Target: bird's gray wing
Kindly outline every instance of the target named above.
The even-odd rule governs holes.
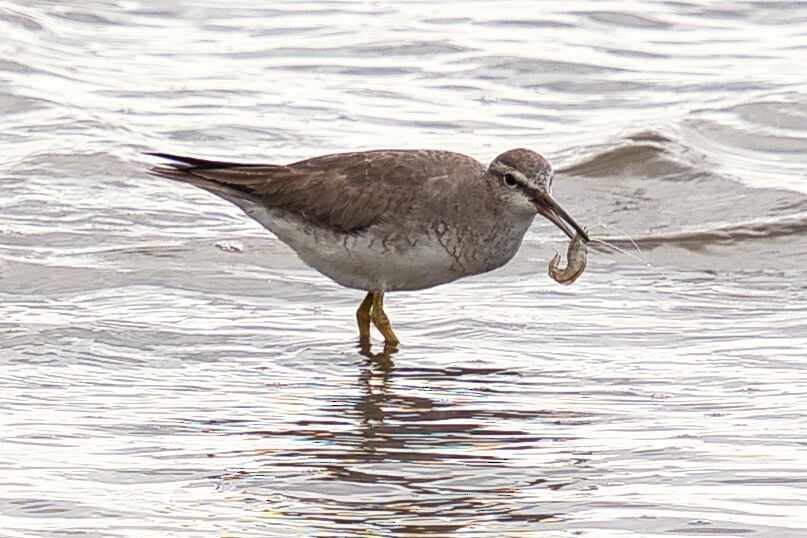
[[[260,203],[268,207],[286,209],[314,223],[344,232],[355,232],[382,221],[394,213],[404,213],[410,210],[418,193],[435,191],[440,187],[427,185],[469,170],[476,172],[483,166],[470,157],[450,152],[426,150],[381,150],[376,151],[328,155],[285,165],[257,165],[204,160],[167,154],[151,154],[176,162],[152,167],[150,173],[196,185],[236,204],[245,209],[245,205]]]

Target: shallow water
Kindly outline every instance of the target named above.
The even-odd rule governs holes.
[[[0,537],[27,536],[718,536],[801,537],[807,535],[807,366],[807,99],[803,60],[807,50],[807,4],[796,2],[446,2],[440,3],[272,2],[270,8],[251,3],[96,1],[77,3],[12,1],[0,4],[0,143],[0,409]],[[405,345],[393,357],[360,355],[355,346],[353,313],[362,294],[339,287],[303,265],[288,248],[226,203],[199,190],[145,175],[147,149],[281,163],[328,152],[385,147],[432,147],[462,151],[485,161],[516,145],[546,154],[557,170],[556,196],[591,232],[642,260],[600,246],[590,254],[588,271],[571,287],[560,287],[546,277],[546,262],[566,245],[551,225],[537,221],[518,256],[506,268],[431,290],[389,295],[387,308]]]

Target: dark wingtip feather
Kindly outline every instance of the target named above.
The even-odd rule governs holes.
[[[171,160],[183,162],[188,162],[188,160],[192,160],[192,158],[180,156],[172,154],[160,152],[142,152],[143,156],[144,155],[152,156],[168,160]]]
[[[168,160],[176,161],[169,166],[180,167],[182,166],[175,163],[180,163],[198,169],[228,168],[239,167],[244,167],[263,166],[258,164],[250,164],[222,161],[218,161],[178,155],[161,152],[142,152],[143,154]]]
[[[144,152],[144,154],[176,162],[169,165],[172,166],[179,166],[175,163],[181,163],[192,167],[199,168],[224,167],[233,165],[233,163],[228,163],[202,159],[160,152]]]

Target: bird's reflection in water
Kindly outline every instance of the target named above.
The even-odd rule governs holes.
[[[553,431],[539,434],[518,429],[518,425],[540,420],[543,429],[552,429],[545,411],[525,411],[481,405],[474,397],[486,393],[489,383],[519,383],[520,376],[506,370],[471,368],[396,368],[393,349],[374,354],[364,349],[352,396],[322,406],[321,421],[306,421],[301,427],[269,435],[287,437],[293,449],[272,449],[253,454],[261,465],[253,472],[242,471],[226,478],[248,481],[253,500],[258,486],[264,490],[267,511],[283,519],[297,519],[306,528],[325,529],[340,536],[397,535],[444,535],[460,529],[523,530],[556,515],[573,492],[557,493],[580,478],[582,460],[557,445],[562,442]]]
[[[357,402],[356,409],[363,418],[362,422],[366,430],[361,436],[368,441],[366,449],[373,445],[368,440],[375,439],[375,434],[372,427],[376,424],[383,424],[384,416],[383,404],[389,397],[389,382],[394,369],[392,357],[398,350],[394,347],[386,347],[382,352],[374,353],[367,347],[362,345],[360,353],[368,359],[360,370],[359,377],[359,385],[362,395]]]

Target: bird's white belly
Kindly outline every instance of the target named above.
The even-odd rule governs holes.
[[[384,237],[368,232],[348,234],[327,230],[296,217],[284,211],[256,206],[247,210],[249,215],[275,234],[292,248],[305,263],[341,285],[356,289],[376,291],[409,290],[423,289],[452,281],[469,273],[461,267],[458,260],[445,249],[434,234],[425,234],[414,238],[414,243],[403,241],[384,241]]]
[[[344,243],[335,244],[325,241],[320,241],[311,248],[298,249],[298,254],[305,262],[342,285],[353,288],[376,291],[409,290],[423,289],[454,280],[463,275],[457,268],[452,257],[437,243],[423,237],[415,246],[408,245],[402,248],[391,248],[385,249],[379,245],[380,241],[361,236],[348,238]]]

